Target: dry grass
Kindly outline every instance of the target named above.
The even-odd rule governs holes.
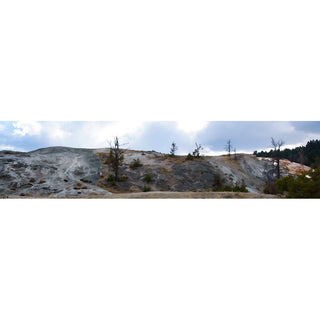
[[[174,163],[181,163],[185,161],[186,156],[172,156],[167,154],[162,156],[163,158],[163,160],[167,160]]]
[[[278,199],[283,197],[273,195],[254,193],[225,192],[167,192],[154,191],[150,192],[123,193],[101,195],[94,193],[90,195],[84,195],[65,197],[63,198],[72,199]],[[30,196],[29,194],[24,196],[5,196],[12,199],[23,198],[39,198],[48,199],[53,198],[53,195],[46,196]]]
[[[226,192],[169,192],[153,191],[151,192],[122,193],[103,195],[95,195],[75,197],[76,198],[87,198],[96,199],[100,198],[107,199],[262,199],[267,198],[271,199],[280,198],[279,196],[255,193]]]

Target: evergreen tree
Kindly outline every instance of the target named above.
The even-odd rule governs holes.
[[[178,148],[175,142],[172,142],[170,150],[170,154],[171,156],[175,156],[176,152],[178,149]]]
[[[110,148],[108,162],[111,168],[113,169],[114,173],[114,179],[115,181],[119,181],[119,172],[120,168],[123,164],[124,160],[124,154],[125,150],[121,148],[118,137],[115,137],[114,140],[113,144],[110,143]]]

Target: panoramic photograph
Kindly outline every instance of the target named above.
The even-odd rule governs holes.
[[[151,121],[147,122],[95,121],[43,121],[31,122],[8,121],[0,123],[0,198],[161,198],[201,198],[320,198],[320,121],[188,121]]]

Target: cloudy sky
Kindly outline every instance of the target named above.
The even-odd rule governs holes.
[[[195,142],[199,143],[204,147],[203,154],[223,154],[226,142],[229,138],[238,152],[252,152],[256,150],[266,150],[270,148],[270,141],[271,137],[285,140],[285,147],[293,147],[305,144],[309,139],[320,139],[320,121],[283,122],[275,121],[271,122],[257,121],[238,121],[228,122],[222,121],[168,122],[164,121],[140,122],[94,122],[72,121],[63,122],[59,121],[30,122],[11,121],[7,122],[0,122],[0,150],[6,149],[10,150],[29,151],[48,146],[64,146],[94,148],[107,147],[109,142],[116,136],[131,149],[142,150],[153,150],[168,153],[172,140],[176,142],[179,154],[186,154],[193,150]]]

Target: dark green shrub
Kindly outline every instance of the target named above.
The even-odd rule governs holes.
[[[194,158],[189,152],[186,158],[186,160],[194,160]]]
[[[275,183],[274,181],[271,181],[267,183],[264,188],[263,191],[266,194],[277,194]]]
[[[223,186],[219,188],[218,189],[219,192],[223,192],[227,191],[228,192],[232,192],[233,190],[234,189],[230,186],[226,185],[227,186]]]
[[[277,192],[282,193],[288,191],[289,191],[289,187],[294,183],[295,178],[292,176],[286,176],[279,179],[277,179],[275,183],[276,189]]]
[[[114,182],[115,180],[115,176],[113,174],[109,174],[108,178],[107,179],[108,182]]]
[[[284,177],[276,181],[276,185],[280,193],[281,192],[285,192],[288,198],[320,198],[320,166],[317,169],[306,172],[296,177]]]
[[[241,186],[239,188],[239,192],[243,192],[247,193],[248,191],[245,184],[244,180],[242,180]]]
[[[143,192],[147,192],[151,191],[151,188],[149,186],[145,185],[144,184]]]
[[[153,178],[151,174],[149,174],[149,173],[145,175],[144,180],[144,181],[148,183],[152,182]]]
[[[213,176],[213,188],[216,189],[220,189],[218,188],[222,187],[223,183],[223,179],[221,177],[219,173],[215,173]]]
[[[130,163],[129,168],[133,170],[137,169],[138,168],[143,166],[143,165],[140,161],[139,159],[132,159],[134,160]]]
[[[128,177],[124,175],[122,176],[120,176],[118,180],[120,182],[124,182],[128,180]]]
[[[223,192],[242,192],[247,193],[248,191],[244,182],[243,180],[242,183],[239,187],[239,185],[233,186],[227,186],[229,185],[222,186],[218,188],[218,191]]]

